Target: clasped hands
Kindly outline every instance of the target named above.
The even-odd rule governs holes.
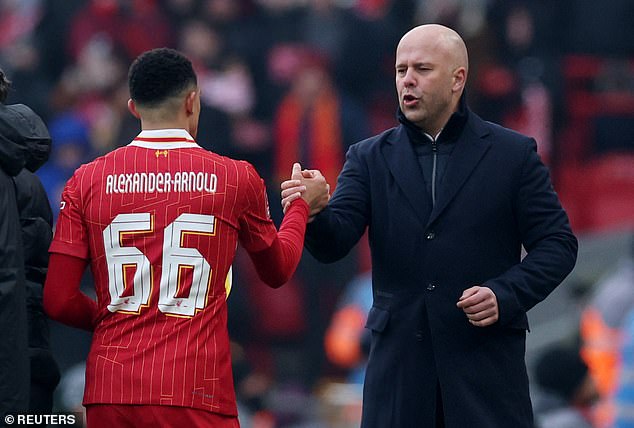
[[[310,208],[309,221],[323,209],[327,205],[330,198],[330,187],[319,170],[302,170],[300,163],[294,163],[290,179],[285,181],[281,185],[281,195],[282,199],[281,204],[285,214],[292,201],[300,197],[304,199]]]
[[[310,207],[309,221],[327,205],[330,198],[330,187],[319,170],[302,170],[300,163],[294,163],[292,170],[291,178],[281,183],[281,202],[284,214],[293,200],[302,197]],[[491,289],[485,286],[474,286],[465,290],[456,305],[458,308],[462,309],[472,325],[480,327],[485,327],[496,323],[499,318],[499,309],[496,295]]]

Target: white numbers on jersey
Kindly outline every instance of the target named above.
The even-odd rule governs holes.
[[[211,236],[215,235],[215,217],[211,215],[200,215],[184,213],[165,228],[163,242],[162,271],[159,287],[159,295],[158,308],[162,313],[187,317],[195,315],[197,309],[203,309],[206,303],[212,270],[209,264],[197,249],[182,246],[184,236],[190,234]],[[137,247],[121,246],[121,239],[125,234],[153,232],[153,220],[149,212],[137,214],[119,214],[103,232],[105,251],[108,268],[110,303],[107,307],[112,312],[139,313],[142,307],[148,306],[152,285],[151,265],[147,257]],[[188,297],[177,297],[182,276],[187,270],[191,270],[190,275],[192,279]],[[127,275],[133,271],[132,288],[126,291]]]
[[[164,235],[163,258],[163,270],[160,285],[160,294],[158,306],[162,312],[189,316],[193,316],[196,309],[203,309],[205,305],[208,286],[211,275],[211,267],[197,249],[181,247],[182,235],[191,233],[209,235],[213,235],[215,231],[215,217],[210,215],[200,215],[183,213],[176,220],[165,228]],[[176,298],[181,271],[184,267],[193,269],[191,290],[189,296],[185,298]]]
[[[151,290],[151,267],[148,259],[138,248],[121,246],[121,238],[124,233],[143,233],[152,231],[151,217],[149,213],[139,214],[121,214],[114,218],[110,225],[104,229],[103,234],[106,258],[108,268],[109,288],[111,299],[108,309],[112,312],[129,312],[138,313],[142,306],[147,306]],[[134,269],[133,286],[132,293],[125,291],[126,279],[126,274]]]

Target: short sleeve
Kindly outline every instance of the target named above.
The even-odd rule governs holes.
[[[67,183],[61,195],[60,211],[55,229],[54,237],[48,252],[64,254],[88,260],[89,250],[88,235],[81,207],[80,181],[77,172]]]
[[[263,179],[259,175],[250,164],[245,163],[246,167],[245,194],[245,209],[241,214],[239,220],[239,241],[247,251],[252,252],[261,251],[270,247],[277,235],[277,230],[271,219],[270,214],[267,194]]]

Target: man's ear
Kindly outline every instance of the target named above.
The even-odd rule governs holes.
[[[190,115],[194,113],[194,108],[196,100],[197,92],[198,91],[190,91],[186,97],[185,102],[185,106],[187,114]]]
[[[458,92],[462,91],[466,83],[467,75],[467,71],[465,67],[459,67],[454,71],[453,76],[454,83],[453,86],[453,91]]]
[[[138,112],[135,104],[133,100],[131,99],[129,99],[127,105],[130,112],[135,118],[140,119],[140,116]]]

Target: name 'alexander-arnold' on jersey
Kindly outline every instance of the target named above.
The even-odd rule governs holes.
[[[217,188],[218,180],[216,174],[204,172],[183,171],[179,171],[174,173],[166,172],[149,172],[117,174],[110,174],[106,176],[105,190],[105,194],[128,193],[199,192],[215,193]]]

